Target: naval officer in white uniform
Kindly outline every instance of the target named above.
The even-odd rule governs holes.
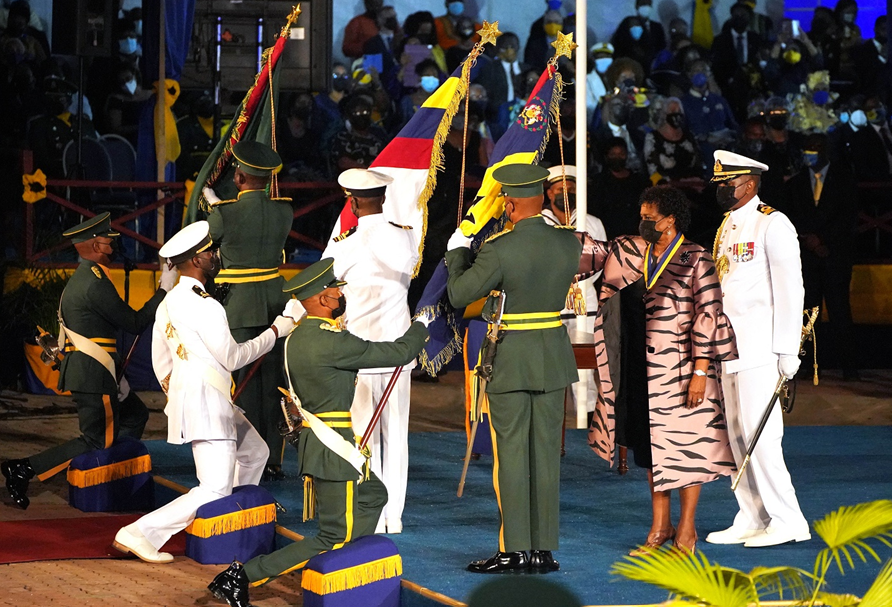
[[[798,238],[794,227],[786,216],[762,202],[758,195],[761,173],[768,170],[768,166],[740,155],[720,150],[715,152],[714,180],[717,184],[717,203],[727,214],[717,234],[713,252],[722,287],[725,314],[729,317],[737,337],[739,360],[722,363],[722,383],[729,434],[736,463],[740,466],[781,374],[792,379],[799,367],[799,347],[803,316],[804,292]],[[782,453],[783,422],[781,406],[775,406],[735,494],[740,508],[730,528],[708,534],[706,541],[717,544],[743,544],[747,547],[760,547],[810,539],[809,526],[801,511]]]
[[[240,410],[231,403],[231,372],[250,363],[271,350],[277,338],[286,336],[295,326],[291,317],[278,316],[271,327],[256,338],[239,344],[232,338],[223,306],[205,292],[205,284],[217,274],[221,265],[211,241],[207,221],[200,221],[187,226],[168,241],[158,253],[179,269],[180,280],[158,307],[152,337],[153,370],[168,398],[165,414],[168,418],[168,442],[174,444],[191,443],[199,485],[184,495],[119,530],[113,543],[117,549],[153,563],[173,562],[171,554],[158,552],[171,536],[187,527],[201,505],[231,494],[233,486],[258,484],[268,457],[268,447]]]
[[[383,213],[386,188],[393,180],[390,176],[368,169],[348,169],[337,178],[358,218],[358,225],[335,238],[328,245],[322,256],[334,258],[334,274],[348,283],[343,289],[349,304],[344,315],[347,329],[356,336],[372,341],[392,341],[403,335],[411,323],[407,299],[409,285],[419,257],[418,233],[410,226],[402,226],[388,221]],[[415,362],[405,365],[369,442],[372,469],[386,486],[389,498],[375,532],[401,533],[408,469],[408,423],[410,403],[411,372]],[[351,410],[355,433],[362,436],[393,372],[394,368],[375,368],[359,370],[354,398]]]
[[[598,309],[598,295],[594,284],[600,276],[600,271],[580,282],[578,286],[582,292],[586,307],[586,317],[577,316],[574,310],[566,307],[561,312],[562,322],[571,335],[575,332],[592,334]],[[567,225],[563,188],[563,181],[561,165],[548,168],[549,175],[545,185],[545,197],[546,207],[542,212],[543,217],[549,225]],[[580,385],[571,390],[573,401],[578,411],[580,405],[587,410],[589,422],[585,427],[589,426],[597,401],[597,385],[594,378],[594,369],[583,369],[578,371]],[[570,219],[569,224],[575,228],[577,224],[577,216],[575,199],[577,170],[574,165],[564,165],[567,187],[567,194],[569,199]],[[586,214],[585,231],[596,241],[607,241],[607,236],[602,220],[590,214]],[[580,394],[585,394],[585,400],[581,405],[577,401]]]

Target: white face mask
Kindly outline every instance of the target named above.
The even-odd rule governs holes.
[[[602,74],[605,73],[612,63],[614,59],[611,57],[604,57],[595,59],[595,67],[597,72]]]
[[[126,89],[131,95],[135,93],[137,87],[137,83],[135,79],[132,78],[124,84],[124,85]]]
[[[767,65],[767,61],[765,60],[761,60],[760,59],[759,64],[760,69],[764,70]]]
[[[850,117],[850,124],[856,127],[861,127],[867,125],[867,117],[864,111],[860,109],[853,111]]]
[[[142,20],[137,20],[135,21],[134,22],[134,30],[137,35],[140,36],[142,35]]]
[[[644,5],[637,8],[637,13],[641,18],[645,19],[649,19],[652,13],[652,6],[648,5]]]

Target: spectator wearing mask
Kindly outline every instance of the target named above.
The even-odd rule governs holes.
[[[810,41],[804,31],[800,27],[798,35],[793,35],[792,20],[784,19],[781,24],[777,40],[771,50],[770,58],[778,64],[779,68],[774,79],[768,82],[769,87],[776,95],[794,95],[800,92],[801,87],[805,84],[809,73],[822,69],[823,65],[823,59],[820,55],[818,50]]]
[[[762,112],[766,127],[765,157],[771,161],[772,171],[786,179],[792,176],[799,169],[802,137],[798,134],[789,130],[790,112],[791,108],[784,97],[771,97],[767,101]]]
[[[319,125],[320,135],[320,148],[323,153],[329,152],[331,143],[334,137],[343,127],[343,116],[340,106],[346,96],[350,94],[353,82],[350,73],[344,64],[337,62],[332,66],[332,82],[331,89],[327,94],[321,93],[314,97],[314,122]]]
[[[398,109],[399,123],[399,128],[402,129],[415,114],[422,105],[440,85],[440,75],[439,70],[435,62],[431,59],[426,59],[415,66],[415,71],[419,78],[419,86],[411,94],[403,96],[400,101]]]
[[[611,39],[617,57],[627,57],[638,61],[648,74],[657,54],[666,47],[666,40],[665,31],[659,22],[650,20],[654,14],[652,0],[636,0],[636,14],[623,19],[615,31]]]
[[[591,125],[594,117],[603,98],[608,92],[605,81],[607,72],[613,62],[614,48],[610,43],[600,42],[591,47],[590,54],[590,70],[586,77],[586,103],[587,119],[586,124]]]
[[[137,134],[140,114],[143,105],[152,95],[149,91],[145,91],[139,86],[135,70],[128,64],[121,64],[117,69],[114,76],[114,81],[117,85],[114,91],[106,100],[104,113],[105,119],[104,132],[116,134],[126,138],[135,148],[137,144]]]
[[[858,181],[888,181],[892,175],[892,133],[889,126],[886,113],[886,108],[878,98],[872,97],[866,100],[862,109],[857,109],[853,111],[849,121],[855,131],[851,139],[851,148],[850,159]]]
[[[475,44],[476,33],[474,21],[468,17],[463,15],[457,21],[455,31],[458,37],[459,41],[445,52],[445,56],[447,69],[447,73],[452,74],[473,48]],[[477,63],[471,68],[471,79],[476,78],[479,73],[483,63],[488,63],[488,58],[484,55],[479,57]]]
[[[324,179],[326,170],[319,146],[318,126],[313,123],[313,114],[314,100],[310,93],[303,91],[293,94],[286,107],[283,124],[277,129],[277,149],[283,164],[283,172],[296,181],[318,181]]]
[[[544,26],[546,17],[550,11],[556,11],[561,14],[562,4],[562,0],[545,0],[545,12],[536,19],[531,25],[527,40],[527,44],[534,44],[539,47],[546,40],[548,35]]]
[[[501,105],[516,98],[515,86],[519,77],[528,67],[518,61],[519,46],[519,40],[516,34],[512,32],[505,32],[496,40],[496,58],[482,67],[476,81],[485,88],[488,100],[486,115],[488,121],[493,121],[497,116],[498,110]]]
[[[605,96],[602,106],[602,117],[601,122],[593,133],[596,150],[606,150],[606,144],[614,138],[622,139],[626,144],[626,157],[625,164],[630,171],[640,171],[644,168],[643,156],[644,134],[642,129],[630,127],[629,122],[632,112],[632,102],[627,95],[617,94]],[[606,163],[606,158],[595,158],[601,164]]]
[[[345,170],[352,168],[368,168],[384,147],[386,136],[384,132],[372,124],[372,104],[365,96],[359,95],[349,99],[344,105],[345,127],[337,133],[332,144],[331,157],[332,172],[335,177]]]
[[[378,34],[377,14],[383,5],[383,0],[364,0],[365,12],[352,18],[345,27],[342,45],[342,52],[345,56],[355,60],[362,57],[364,47],[367,41]]]
[[[556,120],[552,124],[552,132],[542,156],[542,164],[548,166],[559,166],[563,164],[576,166],[576,115],[574,98],[562,100],[559,107],[561,122],[561,131],[559,136]],[[563,163],[561,156],[561,144],[563,148]]]
[[[723,92],[730,97],[730,92],[736,78],[740,78],[742,68],[755,59],[762,41],[756,33],[748,29],[753,17],[753,12],[749,5],[742,2],[738,2],[731,7],[731,16],[722,32],[714,40],[712,48],[712,65],[716,80]]]
[[[628,144],[623,138],[610,138],[604,143],[603,154],[603,170],[593,177],[590,190],[591,210],[602,220],[608,239],[612,239],[618,236],[637,233],[640,219],[638,212],[640,207],[639,200],[641,193],[651,184],[647,177],[639,172],[631,171],[628,167]]]
[[[469,108],[471,115],[481,117],[478,128],[481,139],[481,144],[488,159],[491,155],[495,145],[494,143],[491,128],[486,119],[488,105],[488,97],[487,90],[480,84],[476,83],[472,83],[468,89]]]
[[[363,55],[381,55],[382,70],[378,77],[382,85],[392,98],[398,99],[401,93],[401,83],[398,78],[399,66],[397,49],[401,48],[403,35],[399,25],[395,9],[391,6],[383,6],[377,13],[376,22],[379,32],[367,40],[363,47]]]
[[[30,25],[32,18],[32,14],[30,6],[26,0],[16,0],[9,5],[6,27],[0,35],[0,46],[4,45],[8,40],[19,40],[24,48],[22,60],[31,60],[38,65],[42,64],[50,55],[48,46],[44,35]]]
[[[687,122],[700,147],[701,157],[712,158],[715,150],[732,146],[736,136],[737,124],[730,106],[722,95],[710,90],[711,70],[706,61],[697,61],[692,65],[687,73],[691,86],[682,99]]]
[[[794,98],[794,109],[790,124],[790,129],[801,134],[820,133],[827,133],[834,128],[838,121],[831,104],[838,98],[838,94],[830,91],[830,82],[829,71],[817,71],[808,76],[805,90]]]
[[[527,102],[529,93],[532,92],[539,78],[540,73],[531,69],[527,69],[515,82],[515,98],[503,103],[499,108],[495,121],[491,126],[494,140],[497,141],[517,118]]]
[[[138,66],[139,60],[142,55],[142,50],[140,42],[140,38],[136,31],[134,23],[126,18],[118,21],[116,25],[117,37],[117,54],[121,62],[127,63],[138,70]]]
[[[857,47],[853,51],[853,58],[860,81],[860,91],[864,94],[869,96],[878,95],[887,102],[892,101],[892,70],[889,66],[887,20],[887,15],[882,15],[876,19],[874,27],[874,37]]]
[[[834,13],[829,7],[815,7],[808,36],[823,58],[824,67],[830,71],[832,79],[837,79],[839,72],[840,42],[839,38],[840,28]]]
[[[858,12],[858,6],[856,0],[838,0],[834,12],[839,30],[840,53],[839,58],[839,76],[857,81],[857,76],[854,50],[863,43],[860,27],[855,23]]]
[[[654,185],[662,179],[677,180],[702,177],[703,163],[696,140],[686,129],[684,111],[681,100],[675,97],[656,97],[650,105],[651,123],[654,129],[646,134],[644,142],[644,155],[647,172]]]
[[[858,372],[853,365],[854,355],[850,333],[852,326],[850,299],[855,232],[858,208],[858,192],[853,174],[846,162],[831,162],[828,138],[822,134],[812,134],[805,139],[802,163],[804,168],[788,181],[788,193],[784,198],[790,205],[787,214],[799,237],[806,310],[826,303],[832,347],[842,362],[844,380],[858,379]]]
[[[461,39],[458,29],[459,18],[465,15],[465,4],[464,0],[445,0],[446,14],[436,18],[435,23],[435,27],[437,38],[437,43],[445,52],[459,43]],[[480,29],[481,25],[474,22],[474,28],[475,32]],[[479,37],[475,33],[474,40],[475,43],[479,41]]]
[[[177,120],[177,133],[179,137],[181,149],[180,155],[176,161],[176,174],[178,180],[195,180],[209,155],[213,150],[215,143],[214,132],[214,118],[215,108],[213,98],[210,91],[205,90],[190,103],[190,111]]]
[[[429,58],[433,59],[441,72],[446,72],[445,51],[439,46],[436,33],[435,17],[429,11],[419,11],[408,16],[403,24],[404,38],[405,45],[421,45],[427,47],[429,51]],[[402,67],[414,73],[414,64],[410,64],[408,56],[404,61],[401,56],[401,63]],[[405,46],[403,51],[405,54]]]
[[[542,29],[543,35],[531,36],[528,40],[524,50],[524,63],[534,70],[540,73],[544,70],[547,63],[554,53],[554,49],[551,45],[557,39],[557,35],[564,30],[564,19],[559,10],[548,10],[542,18]]]
[[[376,70],[355,69],[352,76],[352,96],[365,96],[372,105],[372,124],[387,132],[391,126],[395,113],[395,106],[390,96],[381,83],[380,78]]]
[[[747,119],[742,126],[741,133],[741,138],[736,147],[735,152],[765,164],[771,159],[766,139],[766,128],[763,116],[758,114]],[[760,196],[764,196],[766,200],[783,200],[784,172],[772,170],[763,173],[760,186]]]

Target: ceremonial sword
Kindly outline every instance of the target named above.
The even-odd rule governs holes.
[[[736,491],[739,483],[749,463],[755,448],[772,412],[775,405],[781,396],[788,380],[782,373],[779,378],[774,392],[765,410],[738,472],[731,485],[732,491]],[[799,351],[800,356],[804,354],[804,345],[808,338],[813,334],[814,326],[819,313],[819,307],[816,306],[809,311],[805,312],[807,316],[807,321],[802,330]]]

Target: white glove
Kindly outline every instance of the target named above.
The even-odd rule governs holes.
[[[129,383],[126,378],[127,377],[122,377],[118,387],[118,393],[117,395],[119,403],[124,401],[129,395],[131,390],[130,389]]]
[[[296,322],[300,320],[305,313],[305,309],[298,299],[292,298],[287,303],[282,313],[283,316],[292,318]]]
[[[218,202],[221,200],[216,194],[214,190],[209,187],[204,187],[202,192],[209,203],[213,204]]]
[[[800,366],[800,360],[798,356],[792,355],[779,355],[778,368],[779,373],[788,379],[793,379],[797,372]]]
[[[295,323],[293,319],[289,317],[279,315],[274,321],[272,325],[276,330],[279,338],[288,336],[295,326]]]
[[[417,315],[413,318],[413,322],[419,322],[427,328],[431,323],[434,319],[433,315],[429,313],[425,313]]]
[[[447,252],[458,248],[470,248],[472,239],[465,236],[459,227],[453,234],[449,239],[447,245]]]
[[[162,262],[162,267],[159,282],[159,287],[168,292],[172,290],[177,282],[178,276],[178,269],[167,262]]]

